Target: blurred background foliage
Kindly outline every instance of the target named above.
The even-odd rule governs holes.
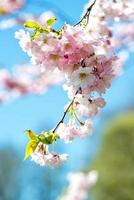
[[[23,200],[27,199],[46,200],[55,199],[56,196],[61,193],[62,189],[61,186],[62,183],[60,179],[61,179],[61,172],[62,170],[62,174],[64,170],[60,167],[55,169],[45,168],[41,168],[38,166],[34,165],[30,161],[30,165],[29,166],[29,161],[24,164],[23,160],[21,156],[17,154],[17,149],[8,146],[0,149],[0,200]]]
[[[93,188],[92,192],[95,200],[133,200],[134,198],[134,170],[133,172],[134,166],[134,112],[129,112],[121,115],[117,117],[108,123],[103,135],[100,147],[100,150],[97,155],[95,159],[91,165],[91,168],[98,170],[99,175],[99,179],[97,185]]]
[[[7,148],[0,149],[0,200],[12,200],[17,199],[17,196],[19,192],[18,181],[17,182],[18,176],[18,169],[20,166],[20,159],[16,153],[11,147],[7,147]],[[13,189],[16,188],[15,190]]]

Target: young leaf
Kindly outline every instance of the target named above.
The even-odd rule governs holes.
[[[69,112],[70,119],[73,119],[74,115],[74,110],[72,106],[71,106],[68,112]]]
[[[51,134],[47,136],[46,139],[46,144],[52,144],[54,140],[54,138],[53,134]]]
[[[35,133],[28,129],[25,131],[27,136],[30,140],[37,140],[38,142],[38,138]]]
[[[31,141],[27,144],[25,154],[24,160],[26,160],[35,150],[39,142],[35,140],[29,140]]]
[[[33,40],[39,37],[41,33],[39,30],[35,30],[32,34],[31,36],[32,40]]]
[[[59,134],[55,133],[54,138],[56,142],[57,139],[61,139],[60,138]]]
[[[45,143],[46,133],[45,132],[41,132],[41,133],[38,137],[41,142],[44,143]]]
[[[54,139],[52,134],[48,134],[46,131],[45,133],[41,133],[39,136],[39,140],[43,143],[49,145],[47,144],[52,144]]]
[[[39,141],[47,145],[51,144],[55,141],[61,137],[57,134],[52,132],[53,131],[49,131],[47,132],[42,132],[38,137]]]
[[[33,21],[28,21],[24,23],[24,26],[27,28],[33,28],[37,29],[41,27],[35,22]]]
[[[56,19],[57,18],[52,18],[48,20],[47,19],[46,24],[49,26],[51,26],[55,23]]]

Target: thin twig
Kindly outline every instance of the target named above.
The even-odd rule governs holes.
[[[67,113],[74,101],[75,97],[73,99],[67,108],[64,112],[62,117],[60,121],[58,122],[56,126],[53,130],[52,132],[54,133],[59,126],[61,122],[62,123],[63,122],[65,117]]]
[[[74,97],[71,102],[68,106],[64,112],[62,117],[61,118],[61,119],[57,124],[53,130],[52,132],[54,133],[62,122],[63,122],[65,117],[71,106],[74,102],[75,98],[78,93],[81,93],[81,88],[79,88],[76,92]]]
[[[75,112],[74,111],[74,115],[77,120],[78,121],[80,125],[84,125],[79,119]]]
[[[90,14],[92,9],[96,2],[96,0],[87,8],[85,15],[84,13],[84,15],[81,20],[74,25],[75,26],[79,25],[83,20],[87,18],[87,24],[89,20],[89,16]]]

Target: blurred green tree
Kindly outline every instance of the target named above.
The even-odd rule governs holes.
[[[99,152],[92,164],[90,168],[92,168],[99,171],[99,178],[98,182],[94,188],[92,189],[91,194],[93,195],[93,199],[98,200],[134,200],[134,113],[130,112],[119,116],[115,119],[110,122],[104,132],[104,137],[103,135],[102,141]]]
[[[0,149],[0,200],[13,200],[17,199],[18,194],[19,192],[19,188],[18,186],[19,182],[17,181],[17,177],[18,167],[20,163],[20,159],[19,158],[16,154],[15,151],[11,150],[11,148],[2,148],[4,149]]]

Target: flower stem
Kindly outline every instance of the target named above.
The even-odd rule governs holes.
[[[78,117],[74,111],[74,115],[75,117],[81,126],[83,124]]]
[[[53,147],[52,145],[53,149],[53,152],[55,152],[55,141],[53,141]]]
[[[75,94],[75,95],[70,103],[64,112],[62,118],[61,116],[61,120],[60,120],[52,131],[54,133],[56,131],[60,124],[61,123],[63,122],[65,117],[71,106],[74,102],[75,98],[75,97],[77,94],[82,92],[80,87],[79,89],[78,87],[78,89]]]

